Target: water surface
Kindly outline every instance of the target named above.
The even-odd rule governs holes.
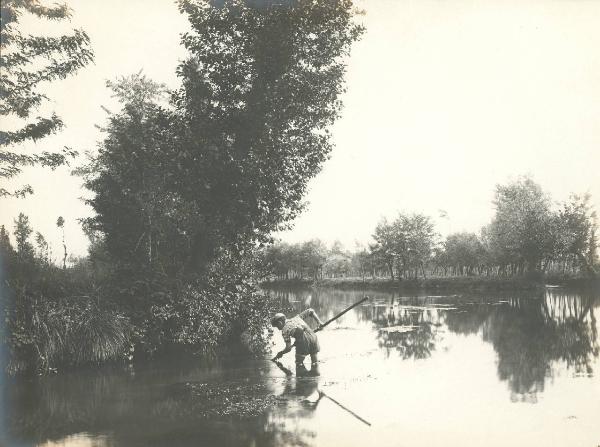
[[[405,296],[389,293],[369,293],[373,298],[342,317],[319,334],[321,351],[318,377],[296,375],[292,353],[285,356],[279,366],[267,360],[236,357],[210,362],[197,360],[157,361],[128,368],[103,368],[98,371],[80,371],[47,377],[12,380],[5,394],[7,445],[64,446],[366,446],[570,446],[594,447],[600,444],[600,395],[598,325],[600,294],[571,293],[557,289],[535,295],[485,296]],[[312,306],[324,321],[363,296],[364,292],[333,291],[271,292],[290,315]],[[274,352],[284,346],[278,330],[274,335]]]

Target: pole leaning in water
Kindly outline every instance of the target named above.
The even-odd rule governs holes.
[[[339,402],[328,395],[324,392],[319,390],[319,394],[322,395],[328,399],[333,402],[346,411],[362,422],[371,427],[371,423],[367,421],[351,410],[343,405]]]
[[[365,296],[364,298],[353,304],[324,323],[313,332],[317,332],[321,330],[326,326],[340,317],[355,307],[361,304],[370,298],[368,297],[370,296]]]

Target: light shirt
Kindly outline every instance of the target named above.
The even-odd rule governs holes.
[[[305,322],[303,318],[308,317],[310,309],[306,309],[306,310],[292,318],[287,320],[286,321],[282,330],[282,335],[284,340],[287,344],[291,344],[291,337],[295,338],[299,337],[302,332],[306,330],[311,330],[307,323]]]

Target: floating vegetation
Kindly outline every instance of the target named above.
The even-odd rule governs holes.
[[[277,400],[275,396],[269,393],[265,384],[213,383],[186,383],[184,389],[188,392],[190,397],[194,402],[194,409],[198,417],[207,418],[229,416],[243,418],[259,416],[276,404]]]
[[[437,299],[444,298],[455,298],[460,296],[456,294],[452,294],[454,295],[427,295],[426,298],[433,298]]]
[[[438,304],[433,305],[422,306],[408,305],[402,305],[394,306],[401,310],[415,311],[432,310],[454,310],[459,309],[450,305]]]
[[[379,328],[379,331],[389,333],[406,333],[415,331],[419,329],[419,326],[391,326],[389,327]]]

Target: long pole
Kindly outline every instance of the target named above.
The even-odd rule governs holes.
[[[365,301],[369,299],[369,298],[370,297],[366,296],[364,298],[353,304],[324,323],[318,328],[313,332],[317,332],[319,331],[332,322],[339,318],[346,313],[355,307],[361,304]]]
[[[371,427],[371,423],[370,423],[349,409],[336,400],[326,394],[322,391],[319,391],[322,395],[330,400],[349,413],[362,422]]]

